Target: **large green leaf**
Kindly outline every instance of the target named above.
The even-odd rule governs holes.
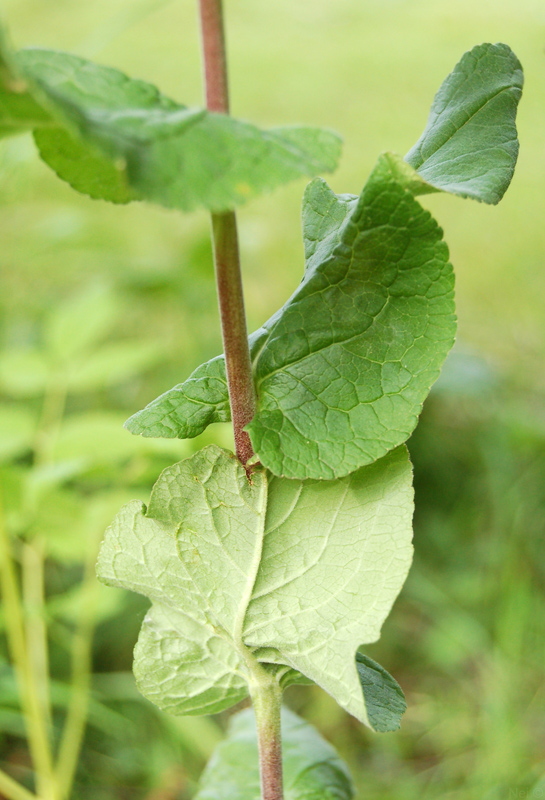
[[[287,304],[250,338],[259,410],[248,428],[257,456],[273,473],[293,478],[333,478],[343,476],[380,457],[407,439],[415,426],[424,401],[453,342],[455,331],[453,275],[441,229],[398,180],[395,163],[389,156],[381,156],[359,199],[335,195],[320,178],[310,183],[302,203],[307,268],[302,282]],[[200,367],[187,381],[165,394],[127,421],[129,431],[147,436],[195,437],[210,422],[227,420],[229,412],[224,362],[222,357]]]
[[[349,772],[331,745],[323,739],[315,729],[288,709],[282,708],[282,745],[284,794],[285,800],[351,800],[354,792]],[[194,800],[257,800],[260,796],[260,780],[255,717],[251,709],[246,709],[230,718],[227,739],[218,746],[200,779],[200,787]]]
[[[74,55],[46,50],[22,50],[13,57],[18,71],[27,81],[31,91],[50,112],[45,119],[33,120],[22,106],[12,84],[4,82],[6,90],[0,97],[0,128],[17,124],[25,129],[34,128],[36,141],[42,157],[59,175],[76,189],[93,197],[120,203],[141,199],[188,211],[200,207],[222,211],[296,178],[334,169],[340,153],[340,138],[332,132],[316,128],[296,126],[262,131],[252,124],[201,109],[190,109],[166,97],[150,84],[129,78],[117,70],[100,66]],[[34,102],[28,93],[28,102]]]
[[[295,481],[271,477],[262,467],[255,470],[250,483],[242,466],[232,454],[212,446],[165,470],[154,487],[148,509],[137,501],[124,507],[108,531],[99,557],[98,574],[104,582],[142,593],[153,600],[135,651],[135,673],[140,690],[159,706],[174,713],[208,713],[229,706],[246,694],[245,683],[263,667],[274,674],[283,687],[296,681],[298,672],[322,686],[349,712],[378,731],[397,728],[402,711],[397,684],[373,662],[356,662],[357,645],[375,641],[407,574],[411,562],[412,474],[405,448],[399,448],[378,462],[337,481]]]
[[[404,158],[429,185],[416,193],[436,189],[495,204],[501,199],[511,181],[518,154],[518,142],[515,118],[523,84],[522,67],[515,55],[506,44],[482,44],[467,52],[441,86],[434,100],[426,128],[418,141]]]

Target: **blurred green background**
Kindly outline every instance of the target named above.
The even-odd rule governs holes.
[[[361,800],[496,800],[545,797],[545,369],[545,269],[545,4],[538,0],[226,0],[233,114],[266,125],[298,122],[332,127],[345,137],[344,157],[330,184],[338,192],[359,192],[378,154],[387,148],[404,154],[420,135],[435,91],[464,51],[483,41],[506,41],[521,59],[527,79],[519,116],[521,152],[513,184],[498,208],[440,195],[423,199],[444,228],[457,275],[458,341],[409,444],[416,469],[415,566],[379,641],[367,651],[395,675],[406,692],[409,708],[399,734],[371,735],[316,688],[290,689],[286,702],[318,727],[349,762]],[[0,143],[0,398],[0,464],[5,520],[26,579],[25,600],[35,632],[47,625],[50,651],[36,654],[50,669],[54,730],[65,716],[72,667],[84,680],[86,653],[73,649],[95,630],[89,721],[72,797],[84,800],[184,800],[194,793],[199,773],[225,726],[225,718],[167,718],[137,696],[130,671],[132,648],[147,604],[142,600],[95,584],[91,565],[104,528],[125,499],[146,499],[159,470],[198,448],[203,442],[144,441],[122,430],[123,420],[221,349],[206,213],[183,216],[137,203],[119,208],[77,195],[38,160],[30,136]],[[202,103],[197,19],[194,0],[3,0],[2,15],[16,47],[37,46],[69,50],[155,83],[166,93],[189,105]],[[303,180],[240,209],[239,220],[249,326],[256,329],[298,285],[303,267],[299,212]],[[0,761],[3,769],[30,786],[29,761],[14,681],[3,644],[0,650]],[[216,426],[205,437],[229,446],[229,428]],[[44,574],[46,606],[35,595]]]

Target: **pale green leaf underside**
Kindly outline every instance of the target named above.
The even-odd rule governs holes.
[[[288,709],[282,708],[282,745],[284,796],[286,800],[349,800],[355,795],[348,770],[331,745],[323,739],[315,729]],[[256,800],[260,795],[260,781],[255,716],[250,708],[231,717],[227,738],[217,747],[201,777],[200,785],[194,800]]]
[[[138,502],[124,507],[108,531],[99,556],[98,573],[102,581],[147,595],[153,602],[135,650],[135,672],[140,690],[159,706],[173,713],[208,713],[228,707],[245,695],[254,664],[265,665],[285,685],[298,679],[281,680],[288,667],[323,686],[349,713],[377,730],[397,728],[402,710],[392,697],[392,679],[375,670],[362,678],[355,661],[357,646],[375,641],[405,578],[411,562],[412,474],[405,448],[398,448],[376,463],[337,481],[296,481],[272,477],[260,468],[253,473],[251,485],[237,458],[213,445],[164,471],[153,490],[148,509]],[[364,700],[362,685],[370,700]]]
[[[340,138],[331,131],[299,126],[262,130],[249,123],[199,109],[189,109],[167,98],[150,84],[129,78],[117,70],[100,66],[73,55],[47,50],[21,50],[14,58],[20,73],[25,76],[31,91],[48,110],[43,119],[35,120],[22,106],[20,98],[6,90],[0,97],[0,128],[18,123],[21,129],[32,129],[42,158],[65,180],[76,189],[93,197],[120,203],[136,200],[146,200],[188,211],[201,207],[221,212],[296,178],[335,169],[340,153]]]
[[[419,140],[404,158],[428,184],[427,192],[432,188],[494,204],[499,202],[510,183],[518,156],[518,143],[516,125],[516,113],[523,86],[523,73],[518,59],[506,44],[482,44],[467,52],[441,86],[434,100],[426,128]]]
[[[275,474],[299,479],[341,477],[379,458],[408,438],[415,426],[424,401],[453,342],[455,331],[453,275],[441,229],[399,181],[394,156],[381,156],[359,199],[348,196],[337,196],[318,178],[308,185],[303,202],[303,223],[307,264],[303,281],[287,303],[250,340],[258,401],[257,413],[248,428],[255,452],[262,463]],[[207,424],[230,418],[224,362],[221,356],[198,368],[187,381],[166,393],[127,421],[128,430],[141,435],[187,438],[199,434]]]

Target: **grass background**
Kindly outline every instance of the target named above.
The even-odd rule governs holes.
[[[316,688],[289,690],[287,702],[319,727],[350,763],[361,800],[496,800],[545,797],[545,663],[544,522],[545,510],[544,231],[545,6],[536,0],[277,0],[226,0],[233,114],[266,125],[299,122],[335,128],[346,140],[340,169],[329,179],[335,191],[358,193],[381,150],[407,151],[422,132],[434,92],[465,50],[482,41],[505,41],[517,52],[527,77],[519,117],[521,152],[512,186],[498,208],[440,195],[422,199],[443,226],[457,275],[458,342],[409,445],[414,462],[417,497],[415,565],[379,643],[368,649],[402,683],[410,706],[399,734],[369,735]],[[85,554],[119,504],[130,497],[146,498],[159,470],[201,443],[142,443],[120,429],[124,418],[221,350],[206,214],[186,216],[140,204],[115,207],[77,195],[38,161],[30,136],[0,143],[1,392],[5,401],[0,430],[13,435],[16,408],[38,426],[58,366],[52,330],[64,330],[65,350],[79,335],[89,340],[75,355],[80,362],[115,344],[106,378],[70,392],[50,447],[57,478],[48,480],[29,524],[16,507],[35,466],[24,436],[2,452],[8,523],[18,543],[40,536],[46,549],[47,614],[55,726],[66,709],[69,643]],[[136,598],[97,589],[92,710],[73,798],[171,800],[191,797],[199,772],[221,733],[225,719],[166,719],[136,695],[130,674],[131,650],[146,606]],[[166,93],[189,105],[202,103],[197,17],[192,0],[56,0],[4,0],[2,14],[15,46],[41,46],[73,51],[157,84]],[[239,215],[249,326],[254,329],[282,304],[299,282],[303,268],[299,213],[303,180],[241,208]],[[23,782],[30,779],[22,722],[10,671],[5,659],[0,665],[0,761]],[[206,435],[228,445],[230,430],[219,427]],[[95,336],[86,332],[91,317],[102,320]]]

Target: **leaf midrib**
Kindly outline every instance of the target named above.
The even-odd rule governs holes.
[[[423,165],[435,155],[463,130],[464,127],[493,100],[503,92],[518,88],[511,84],[500,88],[492,95],[486,98],[484,102],[476,108],[464,122],[461,126],[457,127],[454,132],[447,136],[447,138],[427,156],[423,157],[423,149],[424,141],[422,141],[422,145],[418,148],[418,153],[423,159],[416,169],[417,173]],[[436,123],[428,130],[432,131],[436,124],[442,123]],[[436,120],[445,114],[444,110]],[[422,138],[424,140],[424,134]]]

